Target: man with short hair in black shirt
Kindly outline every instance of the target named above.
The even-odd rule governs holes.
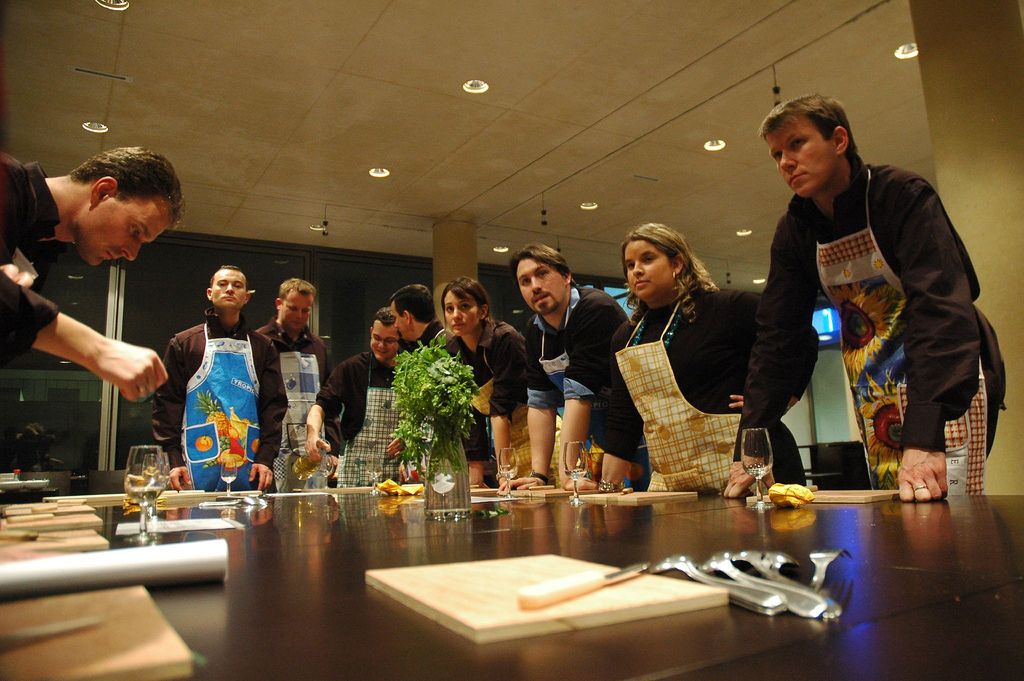
[[[433,298],[429,289],[421,284],[411,284],[398,289],[388,300],[388,305],[395,320],[395,325],[401,338],[399,347],[401,351],[415,350],[421,342],[425,345],[444,332],[444,327],[437,318]]]
[[[771,250],[771,269],[757,314],[759,333],[750,358],[741,428],[770,425],[782,416],[789,398],[787,383],[798,370],[795,349],[810,322],[819,289],[829,296],[841,317],[843,358],[864,440],[873,487],[899,490],[901,500],[923,502],[941,499],[949,493],[983,493],[985,460],[1005,390],[1005,372],[993,329],[973,303],[981,291],[973,265],[935,190],[922,177],[896,167],[867,165],[860,158],[846,114],[838,100],[811,94],[777,105],[762,123],[761,132],[784,180],[794,193],[786,214],[779,220]],[[742,496],[753,479],[737,468],[725,496]]]
[[[399,345],[399,335],[395,318],[387,307],[376,311],[370,330],[370,350],[347,358],[338,365],[321,388],[306,420],[306,453],[317,462],[322,452],[328,450],[328,443],[319,437],[324,421],[341,417],[341,432],[345,442],[344,453],[337,471],[338,487],[370,485],[369,464],[377,462],[384,478],[397,479],[399,475],[397,455],[401,445],[392,437],[398,424],[398,413],[394,408],[394,396],[391,388]]]
[[[168,378],[158,356],[151,350],[107,338],[60,311],[55,304],[39,295],[52,262],[73,242],[81,258],[91,265],[119,258],[134,260],[143,244],[151,242],[180,219],[182,202],[180,185],[172,166],[162,155],[137,147],[108,150],[92,157],[65,176],[48,178],[37,163],[24,165],[0,153],[0,170],[3,176],[3,221],[0,227],[0,365],[33,348],[73,361],[115,385],[126,399],[140,399],[152,392]]]
[[[605,420],[610,392],[610,341],[615,331],[627,318],[617,302],[604,292],[594,288],[577,288],[569,265],[560,252],[544,244],[530,244],[511,256],[510,267],[524,300],[535,313],[525,332],[527,359],[528,417],[533,467],[530,476],[512,481],[515,487],[547,483],[555,438],[557,409],[563,408],[561,442],[590,441],[593,451],[588,466],[595,481],[600,477],[600,455],[604,446]],[[565,487],[570,479],[558,465],[559,476]],[[596,482],[583,480],[580,488],[595,488]]]

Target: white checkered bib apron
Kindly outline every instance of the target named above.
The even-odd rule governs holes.
[[[315,355],[296,351],[285,351],[280,353],[280,367],[288,403],[286,415],[282,425],[282,449],[274,461],[274,474],[279,493],[306,486],[310,482],[297,479],[292,470],[292,466],[298,457],[293,450],[304,448],[305,438],[305,422],[310,408],[315,404],[316,396],[320,386],[318,361]],[[292,437],[292,433],[301,433],[301,439]]]
[[[841,348],[865,448],[872,487],[878,489],[898,489],[897,476],[902,456],[902,424],[907,402],[907,360],[904,347],[906,331],[905,309],[906,297],[900,281],[881,253],[871,228],[869,200],[870,174],[865,195],[866,228],[827,244],[817,245],[817,265],[822,286],[839,313],[841,328]],[[966,413],[945,425],[947,475],[950,495],[983,493],[987,413],[985,385],[979,361],[979,387]]]
[[[366,467],[371,456],[381,457],[383,463],[380,481],[389,479],[399,481],[399,462],[397,457],[388,457],[386,450],[398,425],[399,415],[394,406],[394,394],[392,389],[368,387],[366,395],[366,411],[363,424],[359,432],[347,445],[338,467],[338,487],[349,487],[369,485],[370,481]]]
[[[690,491],[721,492],[727,483],[740,414],[705,414],[688,403],[679,388],[666,349],[664,339],[679,310],[678,302],[658,341],[635,345],[630,344],[642,328],[645,320],[638,324],[626,347],[616,352],[617,364],[636,407],[644,422],[644,431],[652,469],[649,491]]]

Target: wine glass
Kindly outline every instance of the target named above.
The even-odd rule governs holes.
[[[570,499],[570,505],[575,508],[584,504],[578,493],[578,482],[586,473],[589,454],[583,441],[568,441],[563,444],[563,470],[569,473],[573,483],[573,495]]]
[[[507,486],[505,499],[513,499],[511,483],[516,476],[517,469],[515,451],[512,447],[504,447],[499,450],[497,460],[498,473],[499,477],[504,478]]]
[[[124,485],[126,494],[130,500],[139,504],[140,512],[138,541],[148,541],[154,539],[156,534],[155,525],[156,520],[155,507],[157,498],[168,486],[170,469],[168,457],[161,447],[153,445],[130,446],[128,457]]]
[[[230,497],[231,491],[231,484],[237,477],[239,469],[244,461],[240,456],[227,456],[222,458],[220,464],[220,479],[226,483],[226,495]]]
[[[370,481],[372,496],[383,496],[383,493],[376,487],[383,472],[383,453],[376,451],[371,451],[367,458],[366,465],[366,473]],[[378,449],[374,446],[374,450]]]
[[[742,430],[741,437],[741,460],[744,470],[755,479],[758,501],[751,507],[761,512],[771,507],[770,503],[764,500],[761,488],[761,481],[772,468],[772,450],[768,430],[764,428],[751,428]]]

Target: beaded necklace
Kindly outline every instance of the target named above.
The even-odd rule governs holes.
[[[672,314],[669,326],[663,334],[662,342],[667,350],[675,334],[682,319],[682,315],[677,314],[680,303],[677,302]],[[646,324],[647,318],[646,313],[641,320],[630,342],[630,346],[635,346],[640,344]]]

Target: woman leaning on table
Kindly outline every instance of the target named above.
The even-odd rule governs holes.
[[[748,359],[756,334],[755,316],[759,295],[752,293],[719,289],[682,235],[662,224],[647,223],[630,230],[622,244],[623,267],[629,287],[628,303],[635,313],[612,337],[612,391],[608,420],[608,446],[603,467],[604,488],[621,482],[629,462],[616,454],[634,452],[642,434],[646,437],[652,471],[650,490],[726,492],[733,460]],[[769,431],[775,459],[773,474],[777,481],[804,483],[803,469],[793,435],[781,422]],[[802,395],[814,366],[817,338],[809,333],[804,375],[791,377],[791,395]],[[729,496],[743,496],[747,490],[729,490]]]
[[[488,418],[496,452],[507,446],[516,449],[516,460],[529,469],[530,463],[529,435],[527,429],[527,395],[525,342],[523,336],[511,325],[491,318],[489,297],[483,286],[475,279],[460,277],[448,283],[443,290],[442,301],[446,324],[449,331],[447,349],[473,369],[475,382],[481,389],[473,401],[474,423],[465,444],[470,466],[470,485],[483,485],[484,464],[491,456],[491,438],[488,432]]]

